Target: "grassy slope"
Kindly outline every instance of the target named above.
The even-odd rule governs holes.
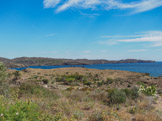
[[[139,121],[161,121],[160,117],[162,113],[161,105],[162,105],[161,95],[162,82],[162,78],[154,78],[149,76],[145,74],[123,71],[105,70],[101,70],[81,68],[63,68],[59,69],[44,70],[38,69],[29,69],[21,71],[16,74],[14,70],[8,70],[9,76],[8,81],[10,82],[10,86],[14,89],[18,89],[18,98],[22,100],[27,100],[29,99],[39,105],[40,109],[45,111],[45,112],[54,116],[55,120],[59,120],[61,121],[65,120],[90,121],[117,121],[117,120],[121,121],[125,120],[128,121],[132,120]],[[126,102],[119,104],[109,104],[108,91],[115,88],[120,89],[131,89],[135,87],[139,87],[139,84],[152,85],[158,85],[158,97],[159,98],[155,99],[151,96],[147,96],[141,93],[136,99],[127,96]]]

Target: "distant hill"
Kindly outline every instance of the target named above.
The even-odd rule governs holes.
[[[0,57],[0,61],[4,63],[8,68],[24,67],[31,66],[37,66],[50,65],[48,66],[53,65],[81,65],[98,64],[108,64],[113,63],[111,64],[124,63],[153,63],[156,61],[146,60],[138,60],[134,59],[118,60],[119,61],[115,60],[96,60],[80,59],[75,59],[77,60],[69,59],[61,59],[51,58],[35,57],[23,57],[11,59],[4,58]]]

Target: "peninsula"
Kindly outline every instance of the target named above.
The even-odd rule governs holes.
[[[44,66],[61,65],[83,65],[100,64],[109,64],[126,63],[153,63],[156,61],[148,60],[141,60],[133,59],[117,60],[110,60],[100,59],[96,60],[80,59],[65,59],[51,58],[35,57],[23,57],[11,59],[4,58],[0,57],[0,61],[4,63],[8,68],[16,68],[20,67],[37,66]]]

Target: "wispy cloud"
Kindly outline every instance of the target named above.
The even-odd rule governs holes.
[[[134,50],[128,50],[128,52],[144,52],[148,50],[146,49],[138,49]]]
[[[60,1],[61,0],[44,0],[43,3],[45,8],[52,8],[56,6]]]
[[[115,40],[110,40],[112,39],[108,40],[105,40],[107,41],[103,40],[97,42],[97,43],[103,45],[115,45],[119,43]]]
[[[162,46],[162,31],[147,31],[149,32],[145,32],[138,34],[134,35],[122,36],[121,35],[115,36],[103,36],[108,38],[108,40],[104,41],[100,41],[97,43],[102,44],[110,44],[111,46],[111,43],[117,44],[118,43],[132,43],[130,42],[137,43],[143,42],[147,43],[151,43],[153,48],[154,47]]]
[[[79,14],[92,19],[98,16],[100,15],[96,13],[94,13],[90,14],[92,13],[87,13],[79,12],[81,13]]]
[[[138,35],[137,34],[137,38],[132,38],[126,39],[116,40],[119,42],[151,42],[152,44],[152,46],[162,46],[162,31],[148,31],[150,32],[145,32]]]
[[[106,36],[108,35],[104,36],[101,36],[101,38],[108,38],[106,39],[111,38],[129,38],[138,37],[142,37],[144,35],[135,34],[133,35],[124,35],[126,36],[122,35],[110,35]]]
[[[55,8],[56,13],[57,12],[60,12],[68,9],[72,7],[74,7],[80,9],[89,9],[96,10],[100,8],[101,9],[107,10],[116,9],[122,9],[120,10],[130,9],[132,14],[148,11],[158,7],[162,6],[162,0],[135,0],[131,2],[127,3],[122,0],[44,0],[44,7],[47,8]]]

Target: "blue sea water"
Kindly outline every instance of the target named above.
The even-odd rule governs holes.
[[[62,68],[67,67],[83,67],[93,69],[103,69],[101,70],[105,69],[120,70],[130,71],[135,72],[145,73],[149,73],[150,75],[155,77],[162,76],[162,62],[158,62],[154,63],[130,63],[114,64],[101,64],[85,65],[68,65],[52,66],[32,66],[21,68],[12,68],[18,70],[22,70],[28,68],[33,68],[48,69]]]

